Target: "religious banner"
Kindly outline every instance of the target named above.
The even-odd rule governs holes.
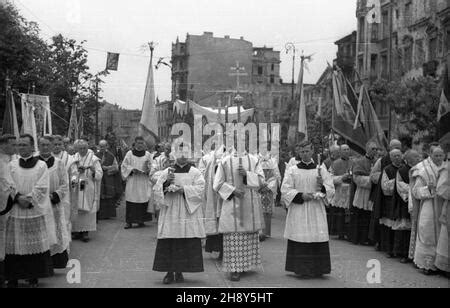
[[[35,148],[37,151],[37,137],[45,135],[52,135],[52,122],[50,106],[50,100],[48,96],[44,96],[32,94],[21,94],[22,116],[23,125],[22,129],[23,133],[32,135],[35,140]]]
[[[67,135],[71,140],[77,140],[79,137],[79,128],[77,118],[76,105],[74,104],[72,104],[72,108],[70,120],[69,127]]]
[[[8,91],[7,95],[8,97],[6,103],[6,107],[3,119],[3,123],[2,126],[3,130],[2,133],[5,134],[10,134],[19,137],[20,133],[18,127],[17,117],[16,113],[16,109],[13,95],[12,91]]]
[[[107,59],[106,70],[118,71],[118,66],[120,54],[118,53],[114,53],[108,52],[107,57]]]

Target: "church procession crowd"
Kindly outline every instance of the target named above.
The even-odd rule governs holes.
[[[23,135],[18,138],[4,134],[0,139],[0,287],[18,288],[20,281],[26,281],[30,287],[38,287],[39,279],[51,277],[55,270],[66,269],[72,241],[89,242],[100,220],[117,218],[117,208],[125,197],[126,206],[125,229],[145,227],[145,223],[157,219],[157,243],[152,271],[164,273],[163,284],[184,282],[183,274],[204,272],[203,253],[216,253],[231,281],[239,281],[244,273],[262,269],[261,245],[270,239],[272,214],[276,206],[286,207],[286,216],[284,237],[287,241],[285,270],[303,279],[318,278],[331,273],[330,236],[336,236],[338,240],[347,240],[356,245],[374,246],[376,250],[403,263],[410,263],[426,275],[438,274],[449,276],[449,250],[448,245],[450,184],[448,155],[438,143],[428,145],[424,151],[415,150],[413,145],[392,140],[387,152],[371,141],[366,145],[366,155],[357,155],[345,144],[331,146],[327,155],[315,155],[312,143],[304,140],[288,158],[285,153],[278,159],[268,154],[246,153],[240,154],[232,147],[217,146],[197,162],[188,159],[182,143],[176,150],[171,144],[160,144],[151,153],[143,137],[136,137],[132,148],[125,155],[110,142],[103,140],[93,148],[84,138],[74,142],[61,136],[39,137],[37,152],[31,135]]]

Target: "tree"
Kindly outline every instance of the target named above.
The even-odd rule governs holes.
[[[26,21],[12,5],[0,6],[0,80],[5,80],[7,76],[12,80],[12,87],[22,93],[28,93],[33,85],[37,94],[47,95],[50,97],[54,132],[63,135],[67,133],[70,120],[72,103],[81,107],[84,120],[85,133],[91,135],[95,133],[94,118],[96,106],[96,81],[99,85],[99,93],[101,93],[102,77],[108,75],[107,70],[94,75],[89,72],[88,59],[88,52],[84,47],[85,41],[78,42],[72,39],[66,38],[60,34],[55,36],[47,43],[39,37],[39,28],[36,23]],[[0,101],[4,107],[4,87],[0,87]]]
[[[439,104],[441,91],[439,81],[431,77],[420,77],[420,78],[401,81],[388,82],[384,80],[380,80],[374,83],[370,89],[370,95],[375,106],[384,104],[394,112],[399,117],[399,128],[397,132],[398,135],[407,134],[413,135],[420,132],[425,132],[434,139],[437,135],[437,112]]]

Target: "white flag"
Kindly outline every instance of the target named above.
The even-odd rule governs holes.
[[[147,80],[146,87],[143,104],[142,112],[142,116],[139,127],[139,135],[143,137],[147,143],[156,143],[158,137],[156,132],[158,131],[158,126],[156,114],[156,110],[155,106],[156,102],[154,85],[153,64],[153,59],[151,58],[149,67]]]

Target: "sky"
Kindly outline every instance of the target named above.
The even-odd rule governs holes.
[[[305,75],[305,83],[315,83],[326,67],[336,56],[337,49],[334,42],[356,30],[356,0],[220,0],[129,0],[125,1],[97,0],[12,0],[24,17],[39,23],[43,38],[48,38],[59,33],[79,41],[87,40],[85,45],[89,52],[88,64],[93,73],[104,70],[108,51],[120,53],[119,70],[110,74],[105,80],[103,98],[109,102],[130,109],[141,109],[144,95],[150,55],[147,43],[151,41],[156,42],[155,58],[171,56],[171,44],[178,38],[184,42],[187,33],[199,35],[206,31],[211,32],[218,37],[229,35],[233,38],[243,37],[257,47],[262,46],[272,47],[281,51],[281,75],[285,83],[291,81],[292,55],[285,52],[286,43],[293,42],[300,53],[307,55],[314,54],[313,61],[309,63]],[[163,66],[155,72],[155,86],[156,94],[161,101],[171,99],[171,75],[170,68]],[[297,56],[296,73],[301,65]]]

